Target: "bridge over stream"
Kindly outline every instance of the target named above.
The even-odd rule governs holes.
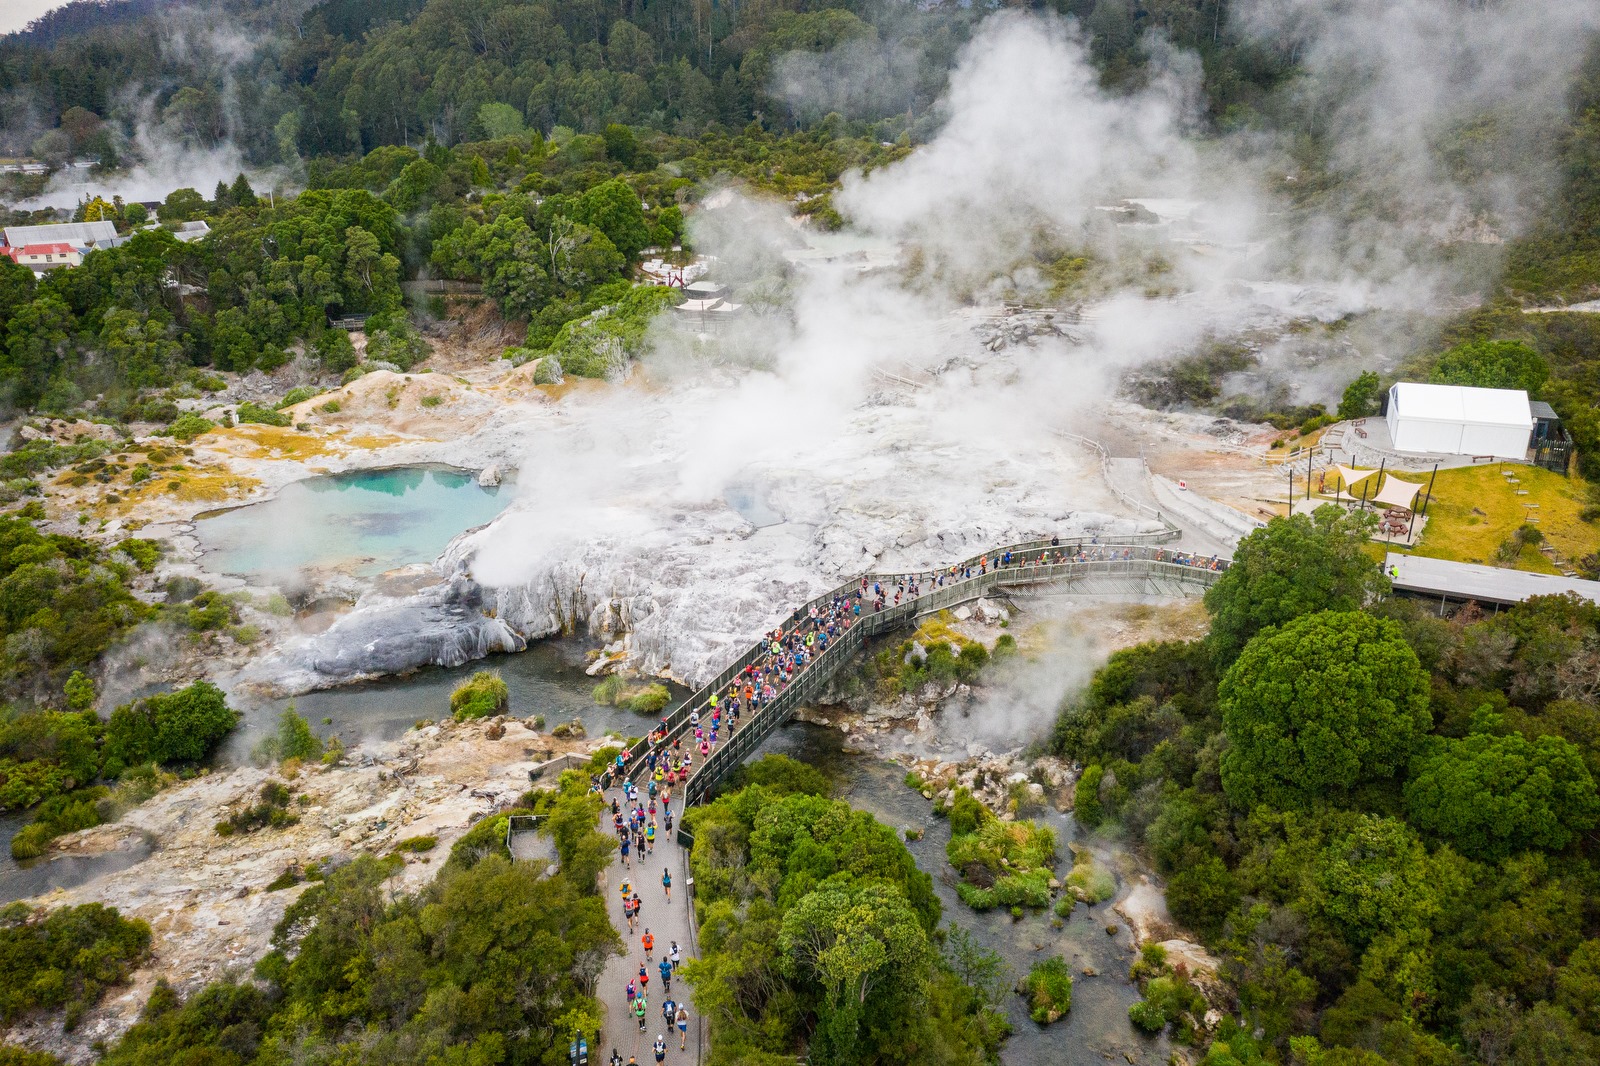
[[[1001,590],[1054,588],[1070,594],[1113,596],[1147,595],[1173,597],[1201,594],[1228,568],[1228,560],[1173,550],[1160,545],[1179,536],[1177,530],[1119,537],[1114,543],[1077,540],[1060,542],[1034,541],[1001,547],[958,564],[956,573],[972,572],[933,588],[933,577],[949,569],[865,575],[867,583],[894,584],[904,578],[917,578],[923,594],[877,612],[864,610],[771,701],[744,716],[736,733],[726,736],[696,768],[684,790],[680,811],[702,802],[800,706],[817,697],[834,674],[872,637],[908,624],[921,617],[983,598]],[[709,720],[711,696],[723,696],[737,676],[766,653],[765,641],[753,646],[668,715],[666,738],[657,744],[665,747],[687,730],[694,711]],[[853,596],[863,581],[859,576],[798,607],[789,619],[790,624],[808,616],[810,607],[825,608],[837,597]],[[628,751],[627,776],[632,779],[642,772],[652,742],[646,737]],[[1009,565],[997,565],[1008,551],[1013,559]],[[679,829],[680,842],[688,843],[687,834]]]
[[[1229,563],[1161,546],[1181,535],[1176,528],[1123,538],[1103,544],[1093,540],[1035,541],[1002,547],[950,569],[866,576],[866,582],[890,585],[915,576],[923,594],[874,612],[867,606],[771,701],[743,718],[739,729],[726,737],[694,771],[679,800],[679,812],[703,801],[801,705],[819,695],[830,678],[873,636],[1002,590],[1056,588],[1076,595],[1195,595],[1215,583]],[[625,990],[642,965],[654,978],[660,954],[645,958],[639,938],[648,927],[660,953],[676,942],[686,959],[699,956],[688,857],[694,841],[680,825],[677,836],[662,836],[649,856],[634,854],[631,864],[617,855],[600,879],[608,913],[619,932],[626,928],[624,952],[607,960],[596,989],[606,1015],[589,1049],[589,1063],[607,1063],[611,1052],[649,1062],[653,1037],[664,1034],[671,1063],[701,1062],[706,1049],[706,1026],[693,1008],[685,1031],[679,1034],[660,1012],[666,999],[688,1000],[688,989],[651,982],[644,1025],[635,1025]],[[667,716],[667,734],[655,741],[663,749],[688,729],[693,711],[708,719],[712,694],[721,695],[746,666],[759,660],[768,648],[764,641],[753,646]],[[790,617],[790,624],[862,587],[860,576],[798,607]],[[530,817],[508,825],[508,843],[514,855],[526,846],[530,857],[545,858],[535,841],[522,839],[538,830]],[[646,738],[631,747],[624,774],[632,779],[644,773],[651,742]],[[639,929],[630,927],[621,904],[625,884],[642,896]],[[663,889],[662,876],[670,873],[676,896]],[[934,575],[944,574],[945,584],[935,585]],[[600,821],[609,830],[609,811]],[[617,783],[608,772],[606,788]],[[1011,563],[998,565],[1009,551]]]

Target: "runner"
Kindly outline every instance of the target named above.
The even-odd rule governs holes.
[[[671,901],[672,880],[669,868],[664,868],[661,882],[664,889],[667,902]],[[669,814],[667,823],[669,830],[671,824],[670,819]]]
[[[666,1044],[664,1034],[658,1034],[653,1044],[653,1050],[656,1064],[664,1062],[666,1055]]]
[[[681,952],[678,944],[675,940],[671,942],[669,955],[670,961],[675,972],[681,961]]]
[[[655,939],[647,926],[642,936],[641,941],[646,960],[653,961],[653,950]]]
[[[688,1023],[688,1012],[680,1005],[675,1016],[675,1021],[680,1033],[680,1051],[686,1050],[686,1035]]]
[[[670,992],[672,969],[670,961],[665,957],[658,963],[658,969],[662,984],[664,994]]]

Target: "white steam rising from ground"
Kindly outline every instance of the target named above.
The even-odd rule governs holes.
[[[1166,48],[1147,89],[1124,97],[1102,92],[1076,29],[1063,21],[1005,14],[986,19],[952,75],[941,134],[902,163],[847,180],[836,200],[854,227],[800,255],[786,211],[741,200],[691,216],[697,246],[716,255],[737,299],[781,306],[707,339],[662,326],[657,350],[627,387],[575,392],[556,405],[518,411],[484,434],[498,452],[522,453],[518,502],[501,519],[453,544],[442,565],[482,586],[487,613],[466,611],[449,645],[472,655],[578,626],[597,636],[626,633],[634,666],[702,681],[794,605],[855,572],[948,564],[972,551],[1026,536],[1109,527],[1100,511],[1119,510],[1061,429],[1094,430],[1125,369],[1178,354],[1206,337],[1310,315],[1326,320],[1375,307],[1423,307],[1454,283],[1435,230],[1475,211],[1512,230],[1517,183],[1547,173],[1548,161],[1515,156],[1512,167],[1442,168],[1432,140],[1472,118],[1486,101],[1532,125],[1553,121],[1594,19],[1594,6],[1541,0],[1450,19],[1444,0],[1414,0],[1409,5],[1254,3],[1245,23],[1261,35],[1298,40],[1310,73],[1295,91],[1336,135],[1335,162],[1357,193],[1289,209],[1281,179],[1294,168],[1285,147],[1253,134],[1202,142],[1191,134],[1198,63]],[[1024,290],[1037,278],[1029,253],[1065,247],[1107,262],[1161,256],[1182,299],[1148,300],[1136,288],[1098,303],[1076,337],[989,352],[970,332],[993,278]],[[440,652],[416,632],[440,624],[437,611],[392,604],[357,612],[291,651],[293,683],[313,684]],[[1166,216],[1160,226],[1118,226],[1102,207],[1137,196]],[[727,502],[753,496],[784,521],[758,530]],[[1384,218],[1359,214],[1362,188],[1400,188]],[[1350,35],[1384,37],[1354,75],[1341,75],[1355,51]],[[1541,18],[1566,29],[1500,37]]]

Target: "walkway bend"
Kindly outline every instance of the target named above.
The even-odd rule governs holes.
[[[869,637],[893,629],[919,617],[978,599],[998,589],[1061,584],[1083,594],[1122,594],[1182,595],[1203,592],[1228,568],[1229,560],[1198,556],[1158,546],[1177,534],[1175,530],[1156,534],[1125,536],[1106,544],[1087,539],[1060,542],[1036,541],[1001,547],[948,568],[890,574],[868,574],[845,583],[798,607],[786,621],[785,630],[807,618],[812,607],[824,609],[837,599],[853,597],[862,584],[892,586],[903,579],[917,579],[923,594],[875,612],[864,602],[862,613],[767,704],[743,718],[737,731],[725,737],[695,769],[684,790],[680,811],[705,801],[716,787],[802,704],[818,695],[828,680]],[[631,780],[643,772],[652,745],[662,751],[689,728],[692,716],[709,719],[711,697],[724,695],[736,678],[768,652],[765,639],[750,648],[708,684],[697,691],[666,718],[666,734],[638,741],[627,753],[626,774]],[[939,575],[945,575],[945,584],[933,586]]]

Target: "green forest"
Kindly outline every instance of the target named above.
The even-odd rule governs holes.
[[[906,1064],[991,1062],[1010,1026],[998,1006],[998,959],[954,930],[940,927],[941,907],[928,874],[921,871],[892,828],[828,795],[830,783],[819,770],[781,756],[770,756],[745,768],[742,787],[685,816],[695,841],[691,857],[702,956],[684,966],[698,1010],[712,1019],[712,1063],[778,1063],[807,1052],[815,1062]]]
[[[1166,878],[1170,913],[1222,959],[1222,975],[1237,995],[1240,1021],[1209,1048],[1207,1064],[1274,1062],[1366,1064],[1547,1063],[1593,1061],[1600,1055],[1600,834],[1600,716],[1600,607],[1571,595],[1536,597],[1495,615],[1467,609],[1443,621],[1412,600],[1387,596],[1387,582],[1362,552],[1362,525],[1329,505],[1313,515],[1276,520],[1241,541],[1232,567],[1206,597],[1212,631],[1203,640],[1142,645],[1117,653],[1061,711],[1051,748],[1086,765],[1076,795],[1077,818],[1140,846]],[[1141,1024],[1196,1043],[1194,1014],[1170,1007],[1175,985],[1155,964]]]

